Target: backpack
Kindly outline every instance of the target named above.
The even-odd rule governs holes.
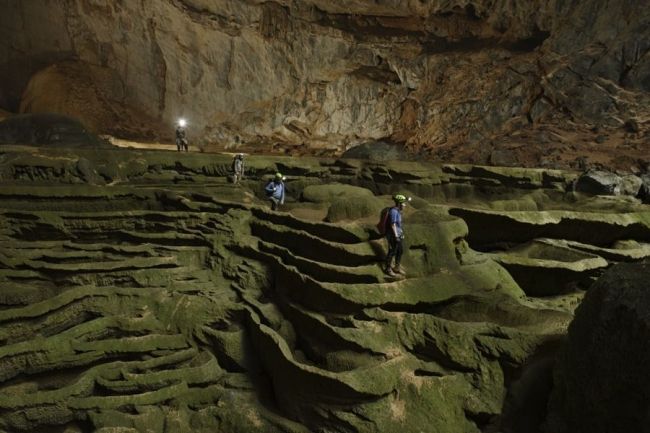
[[[387,228],[389,217],[390,211],[392,207],[387,207],[383,209],[382,209],[380,213],[380,217],[378,222],[376,226],[376,228],[379,233],[379,234],[384,235],[387,233]]]

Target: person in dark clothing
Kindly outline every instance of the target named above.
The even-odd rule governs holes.
[[[272,180],[266,185],[265,190],[267,196],[271,202],[271,206],[272,210],[277,210],[280,205],[284,204],[285,194],[285,187],[284,183],[285,177],[280,173],[276,173],[274,179]]]
[[[175,133],[176,139],[177,151],[185,150],[187,153],[188,149],[188,142],[186,136],[186,130],[185,128],[186,124],[185,120],[181,119],[178,124]]]
[[[395,277],[398,275],[405,275],[405,271],[401,266],[401,260],[403,252],[403,245],[404,233],[402,225],[402,212],[407,202],[412,199],[401,194],[398,194],[393,197],[395,204],[389,211],[387,224],[386,237],[388,244],[388,252],[386,258],[384,271],[388,276]]]

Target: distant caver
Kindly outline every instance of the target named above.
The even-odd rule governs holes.
[[[382,217],[381,224],[388,243],[388,251],[385,263],[384,271],[388,276],[395,277],[398,275],[405,275],[405,271],[400,264],[403,252],[403,245],[404,233],[402,225],[402,212],[407,202],[412,199],[401,194],[396,194],[393,198],[396,205],[382,212]]]
[[[280,173],[276,173],[274,179],[272,180],[266,185],[265,190],[267,196],[271,202],[271,206],[272,210],[277,210],[280,205],[284,204],[285,194],[285,187],[284,183],[285,177]]]
[[[178,125],[175,132],[177,149],[179,152],[183,150],[188,151],[188,141],[186,136],[185,121],[181,120]]]
[[[244,155],[240,153],[235,156],[233,160],[231,170],[232,168],[233,175],[232,179],[234,184],[238,184],[243,177],[245,168],[244,161]]]

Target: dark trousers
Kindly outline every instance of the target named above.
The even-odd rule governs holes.
[[[280,200],[274,197],[269,197],[269,199],[271,202],[271,208],[272,210],[276,210],[278,209],[280,204]]]
[[[393,257],[395,260],[394,268],[400,265],[401,260],[403,252],[403,243],[401,239],[395,237],[393,233],[389,233],[387,236],[388,246],[388,252],[386,258],[386,268],[393,268],[392,263]]]

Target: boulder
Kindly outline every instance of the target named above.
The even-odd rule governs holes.
[[[622,179],[620,187],[620,191],[622,195],[628,195],[634,197],[638,195],[643,184],[643,180],[639,177],[634,175],[627,175],[622,177]]]
[[[621,194],[621,188],[622,178],[616,174],[603,170],[589,170],[580,176],[575,183],[575,191],[596,195],[617,195]]]
[[[509,167],[519,165],[519,162],[517,158],[515,153],[511,150],[505,149],[498,149],[492,151],[490,155],[489,161],[491,165],[498,166],[502,166]]]
[[[547,431],[559,433],[649,432],[648,415],[650,411],[650,377],[647,373],[647,367],[650,362],[650,347],[647,343],[650,338],[650,292],[647,287],[650,276],[650,263],[619,264],[610,269],[590,288],[569,329],[567,345],[556,363],[554,386],[547,423]]]

